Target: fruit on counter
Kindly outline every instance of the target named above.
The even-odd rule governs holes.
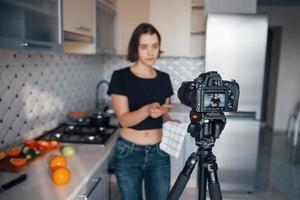
[[[56,156],[52,158],[49,164],[49,167],[53,170],[54,170],[61,167],[65,167],[67,166],[67,162],[65,158],[62,156]]]
[[[6,151],[6,152],[9,157],[16,157],[20,155],[21,153],[21,147],[13,147],[9,149]]]
[[[70,180],[71,178],[71,174],[70,170],[65,167],[60,167],[56,169],[55,169],[52,173],[51,177],[53,182],[58,185],[63,185],[67,184]]]
[[[27,158],[11,158],[10,160],[10,164],[16,167],[20,167],[24,166],[27,162]]]
[[[56,149],[54,148],[58,147],[59,144],[58,141],[54,140],[49,141],[49,144],[48,145],[50,149]]]
[[[38,140],[37,143],[37,149],[42,152],[50,149],[50,146],[48,141],[42,140]]]
[[[0,160],[1,160],[7,157],[7,153],[2,151],[0,153]]]
[[[61,153],[65,156],[74,156],[75,155],[77,151],[75,147],[74,146],[66,145],[68,146],[63,146],[61,150]]]
[[[26,146],[32,148],[36,148],[37,146],[37,141],[35,140],[27,140],[24,142],[24,146]]]

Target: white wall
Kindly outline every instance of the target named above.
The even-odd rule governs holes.
[[[269,14],[269,24],[275,26],[282,26],[282,33],[281,48],[279,62],[279,67],[277,87],[277,94],[276,99],[275,110],[274,129],[282,131],[286,130],[288,117],[295,109],[297,102],[300,102],[300,20],[299,22],[300,14],[300,7],[281,7],[272,6],[268,7],[258,7],[258,13],[265,13]]]
[[[257,0],[205,0],[205,12],[208,13],[256,13],[257,4]]]

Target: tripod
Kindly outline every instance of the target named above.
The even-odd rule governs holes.
[[[198,147],[198,151],[192,153],[187,160],[183,169],[180,173],[168,196],[167,200],[178,200],[180,197],[186,185],[189,180],[190,176],[193,171],[196,164],[199,160],[198,169],[198,200],[202,200],[206,199],[206,187],[208,182],[209,195],[211,200],[222,200],[220,185],[218,179],[217,171],[218,167],[216,161],[216,157],[213,155],[212,150],[215,141],[219,136],[224,128],[226,123],[226,119],[223,112],[217,113],[198,113],[191,111],[190,116],[191,122],[188,127],[188,132],[195,138],[195,142]]]

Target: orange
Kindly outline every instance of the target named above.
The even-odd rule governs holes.
[[[11,158],[10,160],[10,164],[16,167],[20,167],[24,166],[27,162],[27,158]]]
[[[62,156],[54,156],[56,157],[52,158],[49,164],[49,166],[52,170],[56,170],[54,169],[61,167],[65,167],[67,166],[67,162],[65,158]]]
[[[58,185],[64,185],[68,183],[70,181],[71,177],[71,173],[68,169],[64,167],[60,167],[60,168],[55,169],[53,172],[51,177],[53,182]]]

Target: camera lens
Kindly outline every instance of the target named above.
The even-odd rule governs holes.
[[[178,91],[178,97],[181,103],[187,106],[191,107],[191,105],[193,94],[193,86],[194,82],[190,81],[186,82],[183,82],[181,86]]]

